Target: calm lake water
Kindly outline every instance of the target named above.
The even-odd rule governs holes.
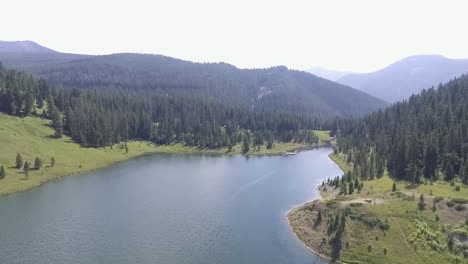
[[[32,190],[0,198],[0,263],[20,263],[48,264],[53,263],[81,264],[110,263],[254,263],[323,263],[320,259],[308,251],[296,237],[289,226],[285,215],[291,208],[318,197],[316,187],[323,179],[341,174],[341,170],[328,158],[330,148],[322,148],[299,153],[295,156],[247,157],[239,156],[159,155],[145,156],[78,177],[67,177]]]

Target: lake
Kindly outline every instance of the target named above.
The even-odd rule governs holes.
[[[307,250],[297,238],[288,224],[286,214],[290,209],[318,197],[317,185],[328,177],[334,177],[342,173],[338,166],[328,158],[331,148],[320,148],[288,156],[271,156],[259,157],[155,154],[141,157],[77,177],[66,177],[32,190],[0,198],[0,263],[32,263],[36,264],[65,263],[70,264],[125,263],[324,263],[319,258]]]

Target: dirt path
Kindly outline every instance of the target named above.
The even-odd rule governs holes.
[[[343,204],[360,203],[365,204],[383,204],[384,202],[384,200],[383,199],[375,198],[360,198],[356,199],[343,201],[340,202]]]

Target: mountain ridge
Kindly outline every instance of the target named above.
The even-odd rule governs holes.
[[[33,41],[28,40],[18,41],[1,41],[0,39],[0,52],[3,53],[21,53],[19,52],[26,53],[58,53],[58,52],[49,48],[43,46]]]
[[[436,86],[441,83],[445,83],[468,72],[468,59],[450,59],[438,54],[431,54],[427,55],[418,55],[410,56],[395,62],[384,68],[373,72],[359,74],[355,73],[346,75],[338,79],[337,82],[347,85],[375,96],[388,102],[394,102],[407,99],[413,94],[417,94],[424,89]]]
[[[284,66],[278,66],[262,69],[242,69],[230,64],[221,62],[215,63],[198,63],[156,54],[120,53],[105,55],[85,55],[58,53],[44,55],[39,53],[33,55],[17,53],[0,53],[0,60],[10,67],[28,71],[55,84],[73,88],[120,89],[133,90],[155,90],[165,94],[195,97],[212,100],[222,103],[240,105],[262,111],[280,111],[296,113],[312,113],[319,116],[360,116],[378,109],[386,105],[382,100],[341,84],[324,79],[302,71],[291,70]]]

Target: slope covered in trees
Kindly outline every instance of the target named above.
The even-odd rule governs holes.
[[[44,80],[37,80],[30,75],[20,71],[10,70],[0,67],[0,111],[16,116],[27,116],[36,112],[36,108],[47,108],[41,115],[52,120],[52,126],[55,130],[55,136],[60,138],[64,132],[84,146],[95,147],[110,146],[116,143],[135,139],[150,140],[160,144],[182,142],[187,145],[212,148],[231,147],[239,143],[249,146],[260,146],[266,144],[269,148],[277,141],[286,142],[317,143],[318,137],[309,130],[329,126],[331,122],[309,116],[274,112],[258,112],[248,108],[225,106],[217,103],[179,96],[162,95],[150,90],[135,92],[121,89],[103,90],[88,89],[84,90],[58,88],[50,85]]]
[[[357,116],[369,113],[386,105],[383,101],[346,86],[320,78],[305,72],[290,70],[283,66],[264,69],[240,69],[226,63],[195,63],[158,55],[140,54],[117,54],[102,56],[93,56],[73,57],[80,55],[55,53],[46,55],[25,53],[21,55],[4,53],[0,53],[0,59],[5,65],[29,71],[53,83],[71,88],[97,88],[122,89],[136,91],[149,91],[176,96],[186,96],[212,100],[220,103],[251,108],[257,111],[265,111],[276,110],[286,112],[313,114],[317,116]],[[47,55],[50,59],[48,63]]]
[[[383,111],[377,112],[359,120],[348,120],[341,124],[338,139],[339,150],[347,154],[348,160],[354,162],[359,173],[366,178],[383,173],[385,163],[390,175],[395,178],[415,183],[420,183],[424,181],[434,181],[440,179],[451,181],[458,178],[468,185],[468,76],[464,75],[460,79],[455,79],[436,89],[425,90],[419,95],[413,96],[407,101],[397,103]]]
[[[394,102],[407,99],[413,94],[417,94],[423,89],[443,83],[460,76],[468,72],[468,59],[451,59],[438,55],[419,55],[417,56],[412,56],[396,62],[380,70],[369,73],[354,73],[343,76],[337,80],[339,82],[370,94],[389,102]]]

